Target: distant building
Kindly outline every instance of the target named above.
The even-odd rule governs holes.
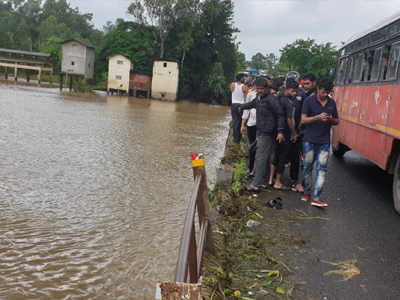
[[[95,48],[92,46],[77,40],[66,40],[62,45],[62,65],[61,69],[62,73],[74,75],[81,75],[88,79],[93,78],[94,71],[95,55]]]
[[[152,92],[152,98],[157,99],[173,101],[177,100],[179,77],[179,70],[177,62],[162,60],[158,60],[153,62],[153,72],[151,94]]]
[[[112,93],[117,92],[117,93],[122,92],[129,94],[130,90],[130,74],[133,67],[130,59],[122,55],[119,54],[109,57],[108,80],[107,91]]]
[[[151,74],[149,74],[142,72],[131,72],[130,77],[130,95],[135,97],[144,96],[147,98],[150,98],[151,92],[152,78]]]

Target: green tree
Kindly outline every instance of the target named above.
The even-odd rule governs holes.
[[[218,103],[225,104],[229,104],[225,101],[226,87],[226,81],[225,79],[223,67],[221,62],[218,62],[214,64],[208,77],[208,84],[210,93],[210,97],[213,99],[218,99],[221,101],[215,101]]]
[[[270,53],[265,56],[265,60],[266,66],[265,70],[270,76],[277,77],[279,74],[278,68],[279,60],[277,56],[273,53]]]
[[[246,57],[244,53],[240,52],[237,48],[236,58],[237,56],[237,73],[246,71],[247,65]]]
[[[320,44],[316,43],[314,39],[300,40],[302,39],[294,41],[296,42],[287,45],[280,50],[281,54],[280,63],[282,67],[288,70],[295,70],[303,74],[311,72],[320,77],[328,75],[331,68],[334,68],[337,62],[338,52],[335,46],[330,43]]]
[[[265,70],[267,67],[266,57],[261,53],[259,52],[253,56],[252,57],[250,63],[250,67],[256,69],[261,70]]]
[[[121,54],[131,59],[134,69],[138,71],[143,71],[152,72],[152,63],[155,58],[155,53],[153,46],[153,29],[133,22],[127,22],[121,19],[118,19],[115,25],[111,26],[100,45],[96,48],[96,62],[95,66],[96,70],[96,75],[100,80],[104,80],[105,74],[108,70],[108,58],[113,55],[117,54]]]
[[[173,25],[174,15],[174,9],[177,3],[177,0],[134,0],[128,8],[128,13],[132,15],[138,23],[144,25],[153,27],[157,29],[157,34],[154,35],[159,44],[160,48],[160,58],[164,58],[165,42],[171,29]]]

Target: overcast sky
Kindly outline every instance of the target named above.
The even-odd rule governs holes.
[[[248,60],[256,53],[260,52],[264,54],[272,52],[279,55],[279,50],[286,44],[301,38],[313,38],[320,42],[332,42],[338,46],[341,41],[346,41],[354,35],[371,27],[400,10],[400,0],[233,0],[235,4],[235,25],[240,31],[238,37],[241,51],[245,53]],[[101,28],[108,21],[114,21],[118,18],[129,18],[126,12],[131,0],[70,0],[72,6],[77,7],[83,12],[91,12],[95,15],[93,20],[97,28]]]

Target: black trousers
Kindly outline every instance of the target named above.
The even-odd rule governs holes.
[[[299,183],[300,166],[301,162],[302,148],[302,139],[299,138],[296,143],[292,143],[290,155],[290,176],[292,181],[296,183]]]
[[[255,162],[256,152],[256,126],[247,126],[247,130],[248,146],[249,150],[248,165],[248,169],[251,171],[253,171]]]
[[[241,128],[242,116],[238,109],[240,105],[241,104],[232,104],[231,109],[232,120],[233,132],[233,142],[236,143],[240,143],[241,139],[241,134],[240,130]]]
[[[266,185],[267,183],[268,170],[269,170],[268,166],[269,158],[271,154],[274,144],[274,138],[270,136],[259,135],[257,138],[257,146],[255,166],[255,176],[251,184],[251,185],[255,186]]]
[[[286,164],[289,162],[290,158],[291,151],[291,147],[292,143],[286,141],[282,143],[277,143],[276,142],[274,159],[272,163],[276,166],[276,172],[279,174],[283,174],[284,169]]]

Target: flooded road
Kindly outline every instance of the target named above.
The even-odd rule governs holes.
[[[205,154],[209,181],[215,180],[215,169],[222,155],[228,128],[229,115],[227,108],[189,103],[169,103],[119,97],[101,97],[89,100],[61,97],[56,90],[50,90],[0,85],[0,299],[154,299],[156,280],[173,280],[181,231],[193,181],[189,152],[201,152]]]

